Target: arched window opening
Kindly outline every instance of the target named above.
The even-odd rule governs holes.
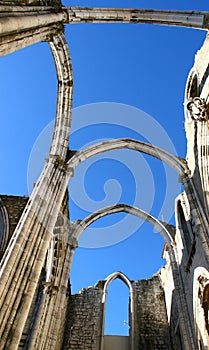
[[[202,306],[203,305],[205,321],[205,326],[207,330],[207,331],[209,335],[209,283],[205,288],[203,294],[203,302]]]
[[[193,257],[195,253],[196,248],[196,244],[195,237],[193,233],[190,221],[186,219],[184,211],[180,200],[179,202],[178,200],[177,205],[178,221],[179,227],[184,248],[184,255],[186,266],[185,268],[186,272],[189,272],[191,264],[192,264]]]
[[[194,99],[198,97],[199,96],[199,92],[198,77],[196,71],[194,71],[193,68],[188,78],[187,83],[185,95],[185,114],[187,121],[192,121],[190,120],[194,119],[192,112],[191,104],[193,104]]]
[[[189,76],[186,91],[186,99],[188,100],[192,98],[198,97],[199,96],[198,85],[198,81],[196,72],[192,70]]]
[[[191,236],[189,228],[189,222],[187,221],[186,220],[182,206],[180,201],[178,201],[178,206],[177,204],[179,220],[180,228],[182,231],[182,233],[184,244],[186,248],[187,254],[189,254],[191,248],[192,242]]]
[[[106,302],[105,320],[105,324],[104,335],[114,335],[129,336],[129,326],[130,322],[129,319],[130,299],[130,295],[129,290],[125,283],[117,278],[108,286]],[[112,316],[114,313],[114,319]]]

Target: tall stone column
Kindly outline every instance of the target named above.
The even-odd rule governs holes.
[[[0,304],[0,328],[2,337],[0,343],[0,349],[17,349],[25,322],[26,321],[41,271],[52,234],[52,232],[68,182],[68,176],[62,165],[57,164],[55,159],[49,159],[48,163],[44,169],[39,185],[35,189],[19,223],[11,242],[1,263],[1,272],[0,291],[1,295]]]
[[[0,283],[0,330],[1,334],[0,349],[16,349],[20,340],[38,282],[40,273],[45,260],[47,250],[51,241],[53,230],[60,208],[68,183],[71,173],[65,161],[68,147],[68,143],[71,113],[72,89],[72,76],[69,55],[63,32],[60,33],[51,39],[52,52],[55,60],[59,85],[58,89],[57,112],[54,135],[51,149],[51,153],[39,178],[10,243],[1,262],[0,269],[0,274],[1,278]]]
[[[29,344],[29,349],[37,350],[44,349],[42,350],[51,349],[60,349],[62,345],[63,334],[64,330],[67,307],[69,289],[69,274],[75,249],[77,248],[77,240],[75,239],[68,238],[70,234],[69,225],[66,225],[64,234],[57,236],[52,244],[53,248],[53,257],[48,268],[52,271],[45,284],[43,298],[39,312],[37,322]]]
[[[184,284],[182,280],[182,277],[180,271],[178,257],[178,253],[175,246],[170,245],[166,247],[169,257],[172,271],[174,284],[175,288],[177,307],[178,307],[179,321],[180,328],[182,332],[182,337],[185,349],[189,349],[194,350],[196,349],[196,345],[194,337],[192,325],[192,321],[189,316],[188,307],[185,296]]]

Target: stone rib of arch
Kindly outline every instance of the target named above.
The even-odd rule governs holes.
[[[170,166],[180,175],[179,179],[184,186],[186,194],[191,200],[191,204],[197,211],[198,215],[203,223],[205,231],[204,240],[208,240],[207,236],[208,232],[208,219],[202,206],[197,192],[193,183],[192,179],[189,175],[190,171],[185,160],[181,158],[175,156],[160,148],[150,144],[140,141],[132,139],[126,138],[122,138],[120,139],[116,139],[110,140],[103,142],[97,143],[75,153],[75,154],[68,162],[69,174],[72,175],[74,169],[82,162],[92,157],[101,153],[113,150],[117,150],[125,148],[141,152],[147,154],[156,158],[164,162]]]
[[[201,11],[187,11],[165,10],[138,9],[136,8],[96,8],[74,7],[65,7],[61,8],[66,12],[66,17],[64,23],[105,23],[136,23],[157,24],[174,26],[191,27],[195,28],[204,29],[208,28],[208,13]]]
[[[75,7],[61,7],[59,11],[52,6],[36,6],[12,5],[12,16],[11,13],[11,6],[0,4],[0,35],[1,39],[0,48],[0,55],[4,55],[40,41],[47,41],[47,36],[51,36],[58,28],[64,24],[83,23],[132,23],[141,24],[145,23],[172,26],[178,26],[202,29],[209,29],[209,13],[201,11],[152,10],[148,9],[114,8],[97,8]]]
[[[128,277],[123,273],[119,271],[117,271],[111,274],[107,277],[106,276],[104,287],[103,289],[105,293],[107,289],[107,288],[111,282],[118,278],[124,282],[130,290],[131,292],[133,289],[132,285]]]
[[[63,31],[58,34],[53,36],[49,43],[54,60],[57,74],[58,84],[57,100],[56,117],[53,138],[51,147],[50,154],[58,156],[63,160],[65,160],[68,148],[68,142],[69,138],[71,121],[72,111],[73,82],[72,66],[67,43]]]
[[[150,144],[140,141],[127,138],[122,138],[120,139],[116,139],[103,142],[97,143],[82,150],[76,152],[74,156],[68,161],[69,173],[73,174],[72,173],[75,167],[80,163],[86,160],[91,157],[107,151],[116,150],[125,148],[135,150],[147,154],[156,158],[166,163],[174,169],[180,175],[179,179],[182,183],[188,196],[188,198],[192,198],[192,200],[204,225],[205,232],[208,233],[208,215],[207,217],[204,210],[202,207],[200,199],[193,182],[191,177],[189,175],[190,171],[185,160],[181,158],[175,156],[160,148]]]
[[[188,170],[186,162],[160,148],[144,142],[132,139],[126,138],[122,138],[118,139],[109,140],[104,142],[97,143],[82,150],[76,152],[76,153],[68,162],[69,168],[74,168],[80,163],[86,160],[91,157],[99,154],[105,152],[113,150],[121,149],[125,148],[138,151],[152,156],[156,158],[161,160],[166,163],[179,173],[180,175],[184,175]]]
[[[78,222],[75,222],[75,228],[73,231],[72,235],[77,239],[78,239],[82,232],[90,225],[97,220],[107,215],[109,215],[121,212],[125,212],[138,217],[146,221],[152,225],[162,236],[166,243],[166,244],[170,245],[173,241],[173,240],[170,234],[164,224],[163,224],[158,220],[150,214],[143,210],[126,204],[116,204],[118,205],[109,206],[101,209],[86,217],[85,219]]]

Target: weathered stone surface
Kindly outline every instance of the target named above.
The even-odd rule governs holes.
[[[103,324],[106,287],[115,278],[120,278],[130,288],[131,300],[130,345],[131,350],[169,350],[207,350],[209,346],[208,312],[209,298],[209,233],[208,229],[209,195],[208,175],[209,171],[208,153],[209,79],[208,57],[209,53],[209,36],[196,56],[195,63],[187,82],[185,98],[185,125],[187,141],[187,157],[186,161],[171,155],[166,152],[146,143],[128,139],[112,140],[98,144],[76,152],[69,160],[68,142],[70,131],[73,84],[71,63],[62,25],[69,23],[115,22],[142,23],[153,23],[201,28],[209,28],[209,14],[196,11],[161,11],[133,9],[91,9],[76,7],[62,7],[59,1],[22,0],[6,1],[1,0],[0,5],[0,56],[43,40],[49,42],[57,70],[58,86],[56,119],[54,134],[49,156],[30,199],[10,196],[1,196],[8,214],[9,228],[7,251],[1,259],[0,302],[0,349],[13,350],[18,348],[52,350],[60,350],[63,342],[64,350],[103,350]],[[68,278],[77,239],[90,221],[110,213],[117,212],[118,207],[105,208],[87,218],[72,225],[68,225],[65,219],[68,215],[67,200],[63,202],[69,179],[78,164],[91,156],[113,149],[129,148],[152,155],[173,167],[179,174],[185,190],[176,200],[176,230],[172,228],[172,235],[165,225],[141,210],[123,204],[119,209],[142,217],[161,231],[166,243],[163,254],[166,259],[166,266],[156,275],[147,280],[131,282],[121,273],[111,275],[109,280],[101,281],[95,286],[84,289],[78,294],[68,297]],[[66,332],[63,337],[64,323]],[[19,219],[26,204],[26,209]]]
[[[135,310],[136,316],[135,335],[138,339],[138,344],[137,349],[152,350],[171,349],[171,344],[170,339],[169,328],[166,311],[164,292],[161,283],[159,276],[156,275],[151,278],[147,280],[141,280],[133,283],[134,292],[135,296]]]
[[[101,338],[102,316],[102,309],[103,311],[102,301],[103,291],[101,287],[95,286],[97,287],[91,287],[84,289],[79,293],[75,295],[72,295],[69,299],[65,333],[64,340],[63,349],[66,350],[72,349],[81,350],[87,350],[89,349],[94,350],[99,349],[100,342]]]

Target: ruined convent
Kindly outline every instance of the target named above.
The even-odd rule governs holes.
[[[26,349],[37,350],[71,350],[204,350],[209,349],[209,228],[208,224],[209,192],[208,178],[209,162],[208,158],[209,148],[209,38],[206,33],[209,28],[209,12],[193,11],[177,11],[112,8],[65,7],[59,0],[0,0],[0,55],[6,55],[38,42],[48,42],[53,57],[57,75],[57,97],[56,118],[51,147],[40,176],[29,198],[6,195],[0,196],[0,350]],[[128,138],[110,140],[91,145],[84,149],[75,151],[70,150],[68,144],[70,132],[73,92],[73,82],[72,67],[67,43],[64,32],[64,26],[75,23],[140,23],[197,28],[205,31],[206,37],[203,46],[199,48],[185,86],[185,136],[187,140],[187,152],[186,159],[179,158],[151,144]],[[142,208],[133,207],[124,203],[104,208],[82,220],[69,224],[69,212],[67,187],[76,166],[87,159],[103,152],[126,148],[135,150],[159,159],[174,169],[178,174],[184,190],[175,200],[175,226],[160,221]],[[121,271],[117,271],[95,285],[84,289],[79,293],[73,295],[70,290],[69,277],[74,254],[78,244],[78,238],[89,225],[101,217],[118,212],[125,212],[145,220],[157,230],[164,240],[163,256],[166,261],[166,266],[149,279],[133,281]],[[129,288],[129,336],[105,336],[104,331],[106,296],[108,287],[115,279],[119,279]]]

